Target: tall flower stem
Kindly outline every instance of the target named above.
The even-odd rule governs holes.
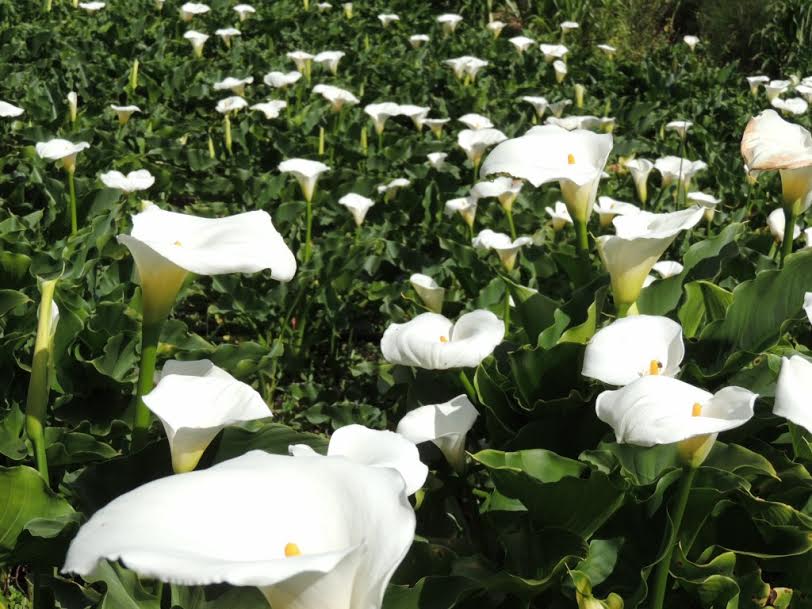
[[[794,211],[794,206],[788,206],[784,208],[785,224],[782,244],[781,253],[780,267],[783,267],[786,257],[792,254],[795,223],[796,215]]]
[[[459,374],[459,378],[469,398],[472,402],[476,402],[476,392],[473,386],[467,376],[464,369],[460,369]]]
[[[680,160],[677,184],[677,209],[681,209],[685,200],[684,196],[688,186],[684,183],[682,174],[684,158],[686,150],[686,136],[681,136],[680,151]]]
[[[312,229],[312,196],[306,200],[306,237],[304,255],[304,262],[306,263],[310,260],[312,253],[312,245],[311,241]]]
[[[78,229],[77,214],[76,206],[77,208],[75,185],[74,175],[75,171],[76,170],[67,170],[68,176],[69,198],[69,209],[71,228],[71,235],[75,235]]]
[[[133,452],[138,450],[146,444],[147,436],[151,420],[151,413],[143,401],[143,396],[151,391],[154,385],[154,376],[158,344],[163,321],[146,324],[142,327],[141,357],[135,407],[135,416],[132,437],[132,448]]]
[[[505,328],[505,336],[509,335],[510,325],[510,291],[506,282],[505,286],[505,290],[503,306],[503,320]]]
[[[576,249],[579,254],[584,257],[588,257],[589,249],[587,222],[573,219],[573,224],[576,235]]]
[[[25,422],[27,436],[31,440],[34,450],[35,463],[38,471],[48,485],[49,476],[45,445],[44,430],[50,386],[49,371],[49,362],[51,357],[53,332],[52,323],[52,315],[53,299],[57,280],[50,280],[42,283],[42,295],[39,310],[39,318],[27,397]]]
[[[678,535],[685,511],[693,482],[697,471],[695,467],[687,466],[684,470],[681,478],[674,512],[672,517],[673,533],[673,540],[668,540],[669,546],[655,573],[655,577],[652,589],[652,596],[651,609],[662,609],[665,598],[670,567],[674,550],[678,540]]]
[[[512,212],[512,208],[506,208],[505,211],[508,221],[510,230],[511,238],[515,241],[517,237],[517,234],[514,221]]]
[[[230,118],[227,112],[224,117],[224,132],[225,146],[228,153],[230,156],[232,153],[232,138]]]

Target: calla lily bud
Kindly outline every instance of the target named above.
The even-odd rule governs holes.
[[[344,14],[347,19],[351,19],[353,16],[353,3],[351,2],[347,2],[343,4],[343,8]]]
[[[582,109],[584,105],[584,98],[586,91],[585,86],[581,84],[575,84],[574,87],[575,102],[577,108]]]
[[[445,289],[438,285],[434,279],[424,274],[417,273],[411,275],[409,280],[416,293],[428,309],[436,313],[441,313],[445,294]]]
[[[77,118],[78,108],[78,96],[76,92],[72,91],[68,93],[67,98],[69,113],[69,119],[71,123],[75,122]]]

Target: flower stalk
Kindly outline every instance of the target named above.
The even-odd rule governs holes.
[[[158,344],[164,319],[145,321],[142,328],[141,357],[136,396],[135,414],[132,438],[132,452],[142,449],[146,442],[151,420],[151,413],[143,401],[143,396],[150,392],[154,385],[154,376]]]
[[[130,73],[129,84],[130,91],[134,94],[137,88],[138,84],[139,60],[135,59],[133,62]]]
[[[50,363],[53,350],[53,342],[54,320],[52,314],[54,295],[57,279],[42,282],[41,290],[42,294],[39,310],[39,317],[27,397],[25,423],[27,435],[33,445],[36,468],[47,484],[49,484],[49,476],[44,435],[44,430],[50,387]]]
[[[588,230],[586,222],[573,217],[573,224],[576,236],[576,249],[579,255],[583,257],[588,257],[589,251]]]
[[[69,209],[71,228],[71,235],[75,235],[78,229],[77,214],[76,206],[77,208],[75,185],[74,175],[75,171],[75,166],[73,167],[66,167],[69,191]]]
[[[797,215],[795,212],[796,204],[784,207],[785,224],[783,240],[781,246],[781,250],[780,267],[783,268],[786,258],[792,253],[795,224]]]
[[[230,156],[232,153],[232,138],[230,118],[228,112],[224,116],[224,132],[225,146],[228,153]]]

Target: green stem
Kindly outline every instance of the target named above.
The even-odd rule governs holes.
[[[692,467],[686,467],[681,478],[674,513],[672,517],[673,533],[673,538],[663,558],[657,567],[653,587],[651,609],[662,609],[666,594],[669,571],[674,550],[678,541],[678,534],[685,511],[693,482],[697,469]]]
[[[505,327],[505,336],[509,335],[510,325],[510,291],[506,283],[505,290],[503,306],[503,320]]]
[[[576,235],[576,249],[579,254],[587,258],[589,254],[589,248],[587,224],[586,222],[575,219],[572,220]]]
[[[517,235],[516,230],[513,218],[512,208],[505,210],[506,212],[509,225],[510,229],[511,238],[516,241]]]
[[[151,412],[144,403],[142,397],[151,391],[154,385],[154,376],[158,344],[163,321],[145,325],[142,329],[141,356],[135,406],[135,415],[132,439],[132,452],[137,451],[145,445],[151,421]]]
[[[230,156],[232,153],[232,140],[231,125],[229,115],[225,113],[224,120],[225,142],[225,146],[228,153]]]
[[[57,280],[50,280],[42,283],[42,295],[39,310],[39,318],[28,390],[26,406],[26,416],[25,420],[26,432],[33,445],[36,467],[43,479],[49,484],[49,476],[44,435],[44,431],[50,387],[49,370],[49,362],[51,357],[53,328],[51,319],[54,293]]]
[[[76,196],[74,175],[74,171],[70,170],[68,172],[69,200],[69,208],[71,228],[71,235],[75,235],[78,229],[76,204]]]
[[[476,402],[476,392],[473,386],[465,373],[464,369],[460,369],[459,374],[459,378],[464,388],[467,395],[472,402]]]
[[[786,257],[792,253],[796,214],[794,212],[793,206],[788,206],[784,208],[785,224],[783,242],[782,240],[780,267],[782,268],[784,265]]]
[[[306,263],[310,260],[312,252],[311,233],[312,235],[312,202],[309,198],[306,202],[306,238],[304,256],[304,262]]]
[[[627,316],[630,309],[632,305],[628,303],[616,303],[616,312],[618,318],[623,318]]]
[[[383,153],[384,141],[384,133],[385,132],[381,131],[377,133],[378,137],[378,149],[379,153]]]

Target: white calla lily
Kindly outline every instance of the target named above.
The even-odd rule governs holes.
[[[493,180],[478,183],[471,189],[471,195],[479,199],[486,198],[496,198],[499,202],[501,206],[506,212],[510,212],[517,197],[521,191],[523,184],[521,180],[505,177],[499,177]]]
[[[271,101],[258,103],[251,106],[249,109],[262,112],[266,119],[271,120],[279,117],[282,110],[284,110],[287,106],[287,102],[283,100],[269,100]]]
[[[641,158],[625,161],[624,166],[628,169],[632,176],[638,196],[641,202],[645,203],[647,200],[647,183],[648,177],[655,166],[653,162],[647,159]]]
[[[509,39],[508,38],[508,42],[514,46],[519,54],[519,55],[523,55],[525,51],[535,44],[535,41],[531,38],[524,36],[516,36]]]
[[[557,232],[564,229],[569,224],[573,224],[572,218],[567,208],[566,204],[561,201],[557,201],[553,208],[547,207],[545,208],[546,214],[551,217],[553,229]]]
[[[627,215],[639,213],[641,212],[640,208],[630,203],[619,201],[607,196],[600,196],[593,210],[599,215],[599,222],[602,227],[606,227],[611,225],[614,218],[619,215]]]
[[[553,62],[553,66],[557,83],[561,84],[564,80],[568,72],[567,66],[565,62],[561,60],[557,60]]]
[[[388,581],[414,541],[415,514],[407,499],[403,477],[391,468],[365,466],[343,458],[281,456],[254,451],[201,471],[177,475],[152,482],[123,495],[95,513],[81,529],[68,550],[63,572],[89,575],[101,559],[118,560],[141,575],[183,585],[226,583],[238,586],[257,586],[273,607],[283,609],[380,609]]]
[[[524,96],[520,99],[532,105],[534,109],[537,119],[541,119],[547,109],[549,104],[548,100],[544,97],[540,96]]]
[[[123,106],[112,104],[110,107],[116,114],[120,125],[126,125],[133,113],[141,113],[142,111],[137,105],[127,105]]]
[[[365,106],[364,111],[372,119],[376,131],[379,135],[383,133],[386,122],[389,118],[400,114],[400,105],[393,102],[383,102],[379,103],[369,104]]]
[[[306,203],[311,201],[319,178],[322,173],[331,170],[328,166],[321,162],[298,158],[284,161],[278,166],[278,170],[282,173],[292,173],[299,183]]]
[[[425,274],[415,273],[410,276],[409,281],[417,294],[426,307],[435,313],[441,313],[445,294],[445,289],[440,286],[434,279]]]
[[[439,448],[450,465],[458,472],[463,472],[465,463],[465,442],[467,433],[473,426],[478,416],[477,410],[464,394],[444,403],[419,407],[409,412],[402,418],[397,427],[397,432],[416,444],[427,442],[432,442]]]
[[[673,183],[681,184],[687,191],[688,186],[695,175],[699,172],[707,169],[707,164],[703,161],[699,160],[693,161],[675,156],[666,156],[656,160],[654,166],[660,173],[662,177],[662,183],[665,188]]]
[[[315,56],[310,53],[300,50],[297,50],[286,53],[286,57],[294,62],[297,70],[307,76],[310,69],[311,62],[312,62]]]
[[[413,49],[420,48],[424,44],[428,43],[430,41],[430,37],[425,34],[416,34],[409,37],[409,42]]]
[[[777,415],[785,418],[812,433],[812,362],[799,355],[795,355],[790,358],[783,357],[776,388],[775,401],[773,412]]]
[[[714,216],[717,206],[721,201],[721,199],[709,194],[701,192],[691,192],[686,195],[687,200],[699,205],[705,209],[704,217],[707,222],[711,222]]]
[[[37,155],[41,158],[54,161],[60,161],[67,172],[72,173],[75,171],[76,159],[78,153],[90,147],[90,144],[86,142],[73,143],[67,140],[57,138],[44,142],[36,143],[36,149]]]
[[[429,312],[419,315],[410,321],[402,324],[393,323],[388,326],[381,340],[381,348],[384,358],[390,363],[433,370],[470,367],[476,367],[501,343],[504,337],[505,327],[503,321],[487,310],[477,310],[460,316],[456,323],[439,314]]]
[[[401,20],[397,14],[387,13],[383,14],[379,14],[378,18],[384,28],[387,28],[390,24]]]
[[[559,127],[568,131],[579,129],[586,130],[598,130],[602,124],[602,119],[596,116],[590,115],[581,116],[577,115],[562,117],[561,118],[553,116],[547,118],[545,124]]]
[[[272,277],[280,281],[290,281],[296,270],[295,258],[275,228],[267,211],[254,211],[216,219],[202,218],[163,210],[153,205],[133,217],[133,229],[129,235],[118,235],[118,241],[129,249],[134,259],[141,284],[144,325],[155,324],[165,319],[187,274],[214,275],[238,272],[253,273],[270,268]]]
[[[185,32],[183,37],[191,43],[193,50],[193,54],[197,57],[202,57],[205,42],[209,39],[209,35],[194,30],[190,30]]]
[[[489,128],[476,130],[466,129],[459,132],[458,137],[458,144],[464,151],[468,159],[476,169],[478,167],[485,152],[489,148],[507,140],[507,135],[496,129]]]
[[[596,333],[586,346],[582,374],[587,377],[596,379],[611,385],[624,386],[646,375],[662,375],[672,377],[677,376],[685,352],[681,325],[665,317],[644,315],[637,315],[616,320]]]
[[[238,29],[231,27],[227,28],[220,28],[215,31],[215,35],[221,38],[221,39],[227,47],[230,47],[232,38],[241,36],[241,32]]]
[[[469,113],[464,115],[457,120],[465,125],[469,130],[480,130],[493,128],[494,126],[490,119],[482,115],[474,113]]]
[[[461,15],[450,13],[448,14],[443,14],[437,17],[437,22],[441,25],[443,32],[447,35],[453,33],[458,25],[463,19]]]
[[[169,361],[164,366],[157,384],[151,392],[143,396],[144,403],[162,423],[169,442],[173,468],[177,474],[194,470],[207,447],[219,432],[226,427],[238,423],[270,417],[271,413],[260,395],[248,385],[241,382],[208,360],[194,361]]]
[[[340,198],[338,202],[341,205],[347,208],[351,213],[357,226],[361,226],[369,209],[374,205],[374,201],[361,195],[354,193],[348,193]]]
[[[298,71],[292,71],[285,73],[277,71],[274,71],[267,74],[263,77],[263,82],[270,87],[281,89],[292,85],[299,81],[302,77],[302,73]]]
[[[751,94],[755,96],[758,92],[760,86],[764,85],[769,82],[770,78],[764,75],[747,76],[746,78],[747,82],[750,89]]]
[[[776,243],[782,243],[785,237],[786,221],[785,213],[783,209],[778,208],[774,210],[768,215],[767,224],[769,230]],[[793,227],[792,238],[793,241],[801,236],[801,228],[796,222]]]
[[[451,120],[447,118],[436,119],[428,118],[423,121],[424,125],[430,128],[435,137],[440,138],[444,127]]]
[[[312,93],[320,95],[331,104],[332,110],[337,112],[346,107],[354,106],[360,103],[359,99],[349,91],[332,85],[322,84],[318,84],[313,87]]]
[[[201,3],[187,2],[180,7],[180,16],[183,21],[191,21],[196,16],[205,14],[209,12],[211,8],[207,5]]]
[[[564,21],[559,26],[562,32],[567,32],[579,29],[580,27],[579,23],[572,21]]]
[[[617,51],[617,48],[613,46],[608,44],[603,43],[597,45],[597,48],[609,57],[612,58]]]
[[[694,51],[700,40],[697,36],[693,35],[685,35],[683,38],[684,43],[689,47],[692,52]]]
[[[659,274],[661,278],[666,279],[681,274],[685,267],[679,262],[668,260],[662,260],[652,265],[652,270]]]
[[[420,461],[419,453],[415,443],[402,435],[390,431],[370,429],[361,425],[354,424],[342,427],[332,433],[328,446],[326,457],[343,457],[350,461],[367,466],[389,468],[399,472],[405,483],[407,495],[412,495],[422,487],[428,475],[428,467]],[[308,445],[291,445],[288,450],[292,456],[315,456],[319,455]]]
[[[234,95],[226,98],[219,101],[216,106],[216,112],[226,115],[244,108],[248,107],[248,103],[243,97]]]
[[[391,201],[400,189],[405,188],[411,185],[411,181],[405,178],[397,178],[385,184],[377,185],[377,192],[384,195],[385,201]]]
[[[791,83],[789,80],[773,80],[763,85],[764,86],[768,101],[771,102],[790,89]]]
[[[247,85],[254,83],[254,77],[238,78],[229,76],[213,85],[213,89],[216,91],[231,90],[236,96],[244,96],[246,84]]]
[[[453,215],[455,212],[460,214],[468,227],[472,229],[475,221],[477,206],[477,198],[472,196],[450,199],[445,204],[445,211],[447,215]]]
[[[518,252],[520,248],[526,245],[532,244],[532,239],[527,236],[521,236],[514,240],[510,236],[503,233],[494,232],[490,229],[483,229],[472,241],[472,246],[476,248],[489,250],[492,249],[496,251],[505,270],[509,272],[513,270]]]
[[[563,59],[569,53],[569,49],[565,46],[560,44],[540,44],[540,49],[547,63],[551,63],[557,60]]]
[[[256,13],[256,9],[252,5],[244,4],[239,4],[233,7],[233,9],[238,15],[240,22],[244,21]]]
[[[616,217],[613,221],[617,234],[613,236],[605,235],[597,238],[598,251],[605,267],[610,274],[612,290],[616,305],[627,308],[637,300],[647,275],[654,265],[675,239],[679,232],[690,229],[702,219],[704,211],[701,207],[693,207],[680,211],[661,214],[654,214],[646,212]]]
[[[325,66],[333,75],[337,74],[339,61],[345,56],[345,52],[341,51],[324,51],[317,54],[313,58],[313,62]]]
[[[486,29],[493,34],[494,38],[498,38],[502,31],[506,25],[504,22],[497,20],[492,20],[486,25]]]
[[[693,126],[693,122],[684,120],[676,120],[670,122],[666,124],[665,129],[669,131],[674,131],[682,140],[686,137],[688,132],[691,128]]]
[[[560,118],[566,108],[572,104],[572,101],[568,99],[564,99],[549,104],[548,107],[554,116]]]
[[[96,12],[101,10],[105,8],[106,2],[95,1],[91,2],[80,2],[77,7],[88,12]]]
[[[452,68],[455,76],[458,80],[474,81],[479,71],[490,63],[472,56],[461,56],[461,57],[449,59],[444,61],[445,64]]]
[[[24,109],[16,106],[10,103],[4,101],[0,101],[0,117],[7,118],[18,117],[24,113]]]
[[[785,114],[792,115],[802,115],[807,113],[809,105],[803,98],[794,98],[786,99],[776,98],[771,101],[771,105]]]
[[[443,152],[435,152],[427,154],[427,158],[429,163],[434,169],[440,169],[444,167],[446,158],[448,157],[448,154]]]
[[[430,112],[431,108],[412,104],[399,105],[399,113],[400,115],[409,117],[418,131],[422,130],[422,128],[429,112]]]
[[[803,308],[806,313],[811,325],[812,323],[812,292],[806,292],[804,298]]]
[[[100,175],[101,182],[109,188],[120,190],[126,194],[149,189],[155,183],[155,177],[147,170],[143,169],[130,172],[126,175],[118,171],[110,171]]]

